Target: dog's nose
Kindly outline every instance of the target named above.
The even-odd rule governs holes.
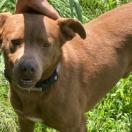
[[[30,75],[35,73],[36,69],[36,65],[29,60],[24,60],[19,66],[19,68],[22,74],[25,74]]]

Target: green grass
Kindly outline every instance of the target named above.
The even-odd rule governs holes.
[[[90,112],[86,113],[86,117],[87,116],[89,120],[88,119],[87,128],[88,126],[90,132],[130,132],[132,129],[132,74],[131,74],[125,79],[121,79],[117,84],[102,100],[102,101],[97,104]],[[12,108],[9,102],[8,97],[8,84],[4,77],[3,76],[3,70],[4,68],[2,55],[0,55],[0,132],[18,132],[19,130],[18,124],[17,117]],[[109,10],[115,7],[124,3],[128,2],[128,0],[80,0],[80,8],[82,12],[81,15],[82,21],[84,22],[88,21]],[[67,17],[76,17],[80,19],[77,14],[75,7],[73,8],[73,12],[71,13],[70,5],[67,0],[49,0],[62,16]],[[7,11],[14,12],[14,4],[15,0],[0,0],[0,11],[3,12]],[[40,131],[49,132],[54,132],[55,130],[49,128],[39,123],[37,123],[36,127],[35,132],[42,132]]]

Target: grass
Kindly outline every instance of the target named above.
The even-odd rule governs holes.
[[[89,120],[88,119],[87,128],[88,126],[90,132],[131,132],[132,128],[132,74],[130,74],[127,78],[123,79],[120,80],[117,84],[102,100],[102,101],[97,104],[90,112],[86,113],[86,117],[87,116]],[[8,97],[8,84],[4,77],[3,76],[3,68],[4,70],[3,58],[1,54],[0,56],[0,132],[18,132],[19,130],[18,124],[17,117],[12,108],[9,102]],[[117,6],[128,2],[128,0],[80,0],[81,17],[82,21],[84,22],[88,21],[109,10]],[[73,8],[73,12],[71,13],[70,5],[68,1],[64,0],[49,0],[49,1],[58,11],[62,16],[67,17],[75,17],[79,18],[76,14],[76,10],[77,9]],[[3,12],[7,11],[14,12],[14,6],[15,0],[0,0],[0,11]],[[49,128],[37,122],[35,132],[42,132],[40,131],[49,132],[55,132],[55,130]]]

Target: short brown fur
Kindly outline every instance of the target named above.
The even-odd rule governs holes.
[[[71,19],[62,19],[55,21],[39,15],[24,14],[9,16],[1,28],[2,32],[1,36],[3,41],[2,47],[3,49],[5,60],[5,68],[8,75],[11,79],[10,86],[10,97],[11,103],[19,118],[21,130],[23,132],[33,132],[34,122],[28,119],[29,117],[40,118],[43,122],[49,126],[57,129],[62,132],[86,132],[85,120],[84,113],[92,108],[116,83],[121,78],[132,71],[132,12],[132,3],[129,3],[113,10],[84,25],[84,30],[79,22]],[[29,75],[33,81],[32,87],[41,79],[47,79],[56,68],[59,67],[58,74],[59,78],[48,90],[43,92],[30,90],[28,91],[22,88],[23,84],[18,83],[22,77],[29,77],[26,73],[20,72],[19,66],[26,60],[35,65],[35,73]],[[19,39],[23,42],[16,47],[13,47],[12,40]],[[50,46],[46,48],[43,44],[48,42]],[[77,25],[75,29],[74,23]],[[74,33],[77,33],[81,36],[79,36]],[[84,40],[79,37],[85,38]],[[2,18],[2,13],[0,17]]]

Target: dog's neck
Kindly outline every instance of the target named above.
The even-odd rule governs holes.
[[[46,90],[58,80],[58,74],[60,65],[57,66],[57,67],[53,72],[48,79],[44,80],[42,80],[38,81],[38,83],[34,86],[38,89],[41,89],[41,91],[45,91]]]

